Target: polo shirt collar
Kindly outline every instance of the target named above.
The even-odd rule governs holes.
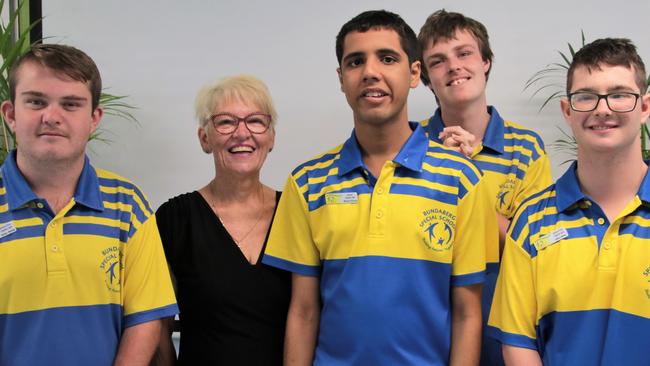
[[[588,198],[581,190],[576,172],[578,162],[574,161],[566,172],[556,181],[556,201],[558,212],[563,212],[575,204]]]
[[[7,201],[9,210],[15,210],[23,207],[29,203],[39,199],[32,190],[22,174],[19,170],[16,163],[16,150],[12,150],[7,156],[4,163],[1,168],[2,176],[6,192]],[[99,187],[99,182],[95,170],[90,164],[88,157],[86,156],[84,161],[84,165],[74,195],[75,202],[96,210],[103,211],[103,204]]]
[[[445,126],[441,116],[441,112],[440,108],[437,108],[433,116],[430,117],[426,128],[426,132],[428,133],[430,139],[438,143],[442,143],[438,136],[443,130]]]
[[[504,121],[494,106],[488,106],[488,113],[491,115],[483,138],[482,146],[500,154],[504,154],[504,128]],[[430,138],[438,143],[442,143],[438,136],[445,126],[441,116],[441,110],[439,107],[434,114],[429,120],[427,128],[427,132]]]
[[[75,201],[80,204],[99,211],[103,211],[104,209],[103,201],[98,178],[95,170],[90,163],[89,158],[85,155],[84,165],[75,192]]]
[[[556,199],[558,211],[560,212],[564,211],[580,201],[588,199],[588,197],[581,191],[576,171],[577,167],[577,163],[575,160],[567,171],[556,183]],[[647,205],[650,205],[650,178],[648,172],[647,172],[641,184],[637,194],[641,200]]]
[[[409,122],[409,126],[413,131],[393,161],[408,169],[415,171],[420,171],[425,156],[428,149],[428,138],[421,125],[415,122]],[[364,169],[365,165],[362,158],[361,149],[356,138],[354,129],[351,136],[344,144],[340,152],[339,167],[339,176],[344,175],[356,169]]]
[[[650,205],[650,170],[649,168],[640,186],[638,193],[639,198],[643,201],[644,204],[649,205]],[[645,163],[647,164],[650,162],[646,161]]]

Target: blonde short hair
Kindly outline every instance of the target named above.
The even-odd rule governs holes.
[[[246,104],[253,105],[261,109],[260,112],[271,115],[271,127],[275,127],[277,115],[269,90],[265,83],[259,79],[251,75],[238,75],[224,78],[201,89],[196,98],[195,105],[195,113],[201,127],[205,127],[213,114],[216,108],[233,100],[240,101]]]

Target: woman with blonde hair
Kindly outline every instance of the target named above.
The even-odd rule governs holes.
[[[268,153],[273,149],[277,115],[267,88],[264,83],[254,77],[242,75],[226,78],[205,88],[199,93],[196,102],[196,115],[199,121],[198,136],[202,150],[213,156],[215,176],[207,185],[197,191],[180,195],[169,200],[158,209],[156,216],[167,259],[176,284],[176,293],[179,306],[181,331],[179,363],[190,365],[281,365],[285,324],[290,295],[290,274],[261,264],[267,237],[280,193],[260,182],[260,172]],[[173,358],[170,323],[166,323],[161,342],[161,353]]]

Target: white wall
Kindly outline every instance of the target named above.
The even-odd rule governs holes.
[[[300,162],[341,142],[349,136],[352,126],[351,112],[338,85],[334,40],[341,25],[361,11],[382,8],[399,13],[417,32],[428,15],[439,8],[462,12],[483,22],[488,28],[495,57],[488,87],[488,102],[497,106],[502,115],[537,130],[548,144],[559,136],[555,126],[564,124],[556,102],[538,114],[541,97],[530,99],[530,93],[522,91],[525,81],[536,71],[551,62],[559,61],[556,50],[566,50],[566,41],[579,45],[581,28],[590,40],[601,37],[629,37],[635,42],[642,57],[650,64],[650,45],[649,28],[650,1],[518,1],[341,1],[201,1],[197,0],[173,1],[134,0],[129,1],[69,0],[43,0],[44,32],[48,42],[66,43],[85,50],[97,63],[109,92],[130,95],[129,101],[140,108],[134,113],[141,123],[139,127],[108,116],[103,123],[113,144],[92,143],[90,154],[94,164],[131,178],[143,188],[156,208],[169,197],[204,186],[214,175],[211,157],[201,152],[196,136],[196,123],[193,117],[193,99],[201,86],[224,76],[241,73],[256,74],[269,85],[280,115],[275,146],[263,170],[263,181],[280,190],[290,170]],[[412,120],[426,118],[434,111],[435,103],[430,92],[421,86],[411,93],[409,115]],[[566,167],[557,166],[565,157],[551,153],[556,178]]]

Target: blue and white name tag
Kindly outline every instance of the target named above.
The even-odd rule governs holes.
[[[568,233],[566,229],[562,227],[554,230],[548,234],[543,235],[533,244],[538,251],[556,243],[565,238],[568,237]]]
[[[327,193],[325,196],[326,204],[354,204],[358,202],[358,194],[355,192],[346,192],[342,193]]]
[[[0,238],[6,237],[7,236],[13,233],[17,230],[13,222],[11,221],[3,224],[0,224]]]

